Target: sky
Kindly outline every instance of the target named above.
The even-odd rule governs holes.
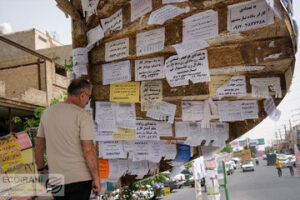
[[[55,31],[58,37],[55,39],[64,44],[71,44],[71,22],[70,18],[66,18],[64,13],[56,7],[56,3],[55,0],[0,0],[0,24],[6,23],[10,24],[13,32],[21,31],[35,28],[45,33],[47,30],[52,36]],[[300,65],[300,54],[296,53],[296,62],[293,81],[290,91],[282,101],[278,108],[281,111],[282,115],[279,121],[275,122],[267,118],[253,129],[245,134],[239,139],[252,138],[250,139],[265,138],[266,144],[269,144],[275,137],[275,132],[281,129],[282,138],[284,135],[284,130],[283,126],[285,125],[289,128],[289,119],[294,126],[296,117],[300,123],[300,70],[298,65]],[[294,2],[294,7],[295,15],[294,17],[300,26],[300,11],[300,2],[299,0]],[[292,119],[291,115],[296,115]]]

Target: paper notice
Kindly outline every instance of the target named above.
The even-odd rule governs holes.
[[[78,78],[82,76],[82,75],[86,75],[88,74],[87,72],[87,68],[86,64],[81,64],[83,65],[79,65],[73,66],[73,72],[76,76]]]
[[[213,75],[226,74],[230,74],[238,72],[245,72],[256,71],[263,70],[264,68],[264,66],[235,66],[231,67],[226,67],[220,68],[210,69],[210,74]]]
[[[174,3],[184,2],[188,0],[162,0],[162,2],[163,4]]]
[[[149,150],[149,141],[134,141],[133,144],[133,149],[132,154],[133,152],[133,159],[131,160],[135,161],[139,161],[148,160],[149,158],[150,153]]]
[[[219,120],[223,122],[230,121],[240,121],[244,120],[242,114],[241,104],[240,102],[230,101],[218,101],[217,103],[216,101],[218,108],[219,116]]]
[[[148,145],[149,153],[148,159],[150,162],[159,163],[162,157],[162,141],[149,141],[149,147]]]
[[[245,76],[235,76],[231,77],[230,81],[219,88],[218,88],[216,92],[216,96],[221,97],[230,97],[235,96],[240,97],[245,96],[247,95],[246,88],[246,81]]]
[[[258,108],[257,101],[253,100],[244,100],[242,101],[220,101],[216,102],[218,106],[219,115],[220,121],[239,121],[247,119],[257,119],[258,117]]]
[[[187,131],[189,123],[187,122],[175,122],[175,128],[176,138],[185,137],[189,136],[190,133]]]
[[[136,19],[143,16],[152,10],[152,0],[131,0],[131,22],[132,22]]]
[[[139,140],[159,140],[158,126],[157,122],[148,120],[137,120],[136,127],[136,139]]]
[[[135,102],[139,102],[139,98],[140,84],[139,82],[124,82],[120,83],[110,84],[110,101],[113,102],[129,102],[133,103]]]
[[[208,47],[210,45],[204,40],[191,40],[187,41],[183,42],[185,43],[175,44],[177,45],[172,45],[175,49],[179,58],[183,57],[184,56],[188,55],[198,50],[203,49]]]
[[[219,32],[218,27],[218,12],[212,10],[208,10],[191,16],[183,20],[183,41],[184,43],[190,40],[202,40],[215,37],[218,36]]]
[[[250,83],[252,87],[252,95],[253,97],[266,98],[269,96],[269,89],[275,92],[275,98],[281,98],[282,96],[282,94],[280,82],[280,77],[273,77],[271,78],[252,78],[250,79]]]
[[[176,157],[177,153],[177,151],[176,144],[172,144],[164,143],[162,146],[162,155],[164,158],[164,160],[172,160]]]
[[[182,101],[182,120],[185,121],[199,121],[203,119],[203,102],[201,101]]]
[[[158,130],[159,136],[172,137],[173,135],[172,129],[172,125],[170,123],[164,122],[157,122],[158,128]]]
[[[102,67],[102,73],[103,81],[102,79],[103,85],[106,85],[114,83],[130,81],[131,79],[130,67],[130,63],[129,60],[125,60],[127,61],[123,61],[114,63],[103,64]]]
[[[164,57],[157,57],[155,58],[146,59],[140,60],[135,60],[135,81],[152,80],[165,78],[164,71],[163,72],[164,61]]]
[[[123,22],[122,9],[119,9],[119,10],[109,17],[107,18],[101,19],[101,24],[103,28],[104,32],[109,31],[117,31],[122,29],[123,27]]]
[[[249,1],[236,4],[228,6],[228,20],[227,25],[228,31],[235,32],[243,31],[262,27],[274,23],[274,16],[273,12],[270,8],[265,1],[259,1],[255,0],[253,1]]]
[[[136,140],[136,133],[135,129],[130,129],[118,128],[118,132],[113,134],[113,140]]]
[[[73,66],[82,65],[86,65],[88,62],[88,53],[87,48],[75,48],[77,49],[73,49],[72,52]]]
[[[264,99],[264,108],[266,112],[270,118],[271,119],[274,121],[278,121],[279,120],[281,115],[281,111],[277,109],[272,97],[268,97],[265,101]]]
[[[153,104],[153,109],[147,112],[146,116],[158,120],[165,121],[169,121],[167,122],[173,124],[176,110],[176,105],[168,103],[168,102],[161,101],[159,106],[159,110],[157,107],[158,107],[156,103]]]
[[[100,179],[107,179],[109,176],[109,161],[105,159],[98,159],[98,163],[99,175]]]
[[[95,120],[98,124],[98,131],[115,131],[117,130],[116,121],[116,105],[115,103],[107,102],[96,101],[95,103],[96,113]]]
[[[215,96],[218,94],[216,93],[218,89],[219,88],[221,87],[230,81],[231,77],[232,76],[220,75],[218,76],[211,76],[211,81],[209,83],[209,90],[210,96]]]
[[[105,61],[111,61],[123,58],[129,56],[129,38],[124,38],[122,39],[116,40],[111,42],[105,43]]]
[[[122,141],[105,141],[103,142],[99,142],[99,154],[101,154],[103,159],[114,159],[123,158],[127,158],[127,154],[124,152],[123,143]]]
[[[185,13],[185,9],[180,8],[172,5],[168,5],[152,12],[148,20],[148,24],[160,24],[160,25],[164,24],[164,22],[177,16],[183,14],[181,13]]]
[[[99,25],[94,28],[88,31],[87,34],[88,44],[86,48],[89,50],[93,47],[93,45],[103,38],[104,38],[104,32],[101,27],[100,25]]]
[[[116,121],[117,127],[121,128],[134,129],[136,128],[136,115],[135,104],[133,103],[117,103],[116,111]]]
[[[81,0],[82,8],[83,12],[83,16],[87,17],[86,18],[87,21],[88,17],[94,14],[97,14],[97,7],[100,0]]]
[[[109,130],[107,131],[98,131],[94,132],[95,134],[95,140],[98,141],[110,141],[114,140],[113,136],[115,131],[111,131]],[[99,125],[97,124],[96,124],[97,126],[97,130]]]
[[[140,33],[139,32],[136,36],[136,55],[139,56],[156,52],[164,49],[165,33],[165,29],[164,27],[162,28],[156,29]]]
[[[209,67],[208,64],[207,51],[205,50],[201,50],[189,55],[180,58],[177,56],[172,56],[167,59],[165,63],[164,69],[168,83],[172,87],[180,86],[189,84],[190,79],[193,83],[206,82],[210,81]]]
[[[240,101],[241,103],[242,113],[243,119],[256,119],[260,118],[258,116],[258,105],[256,100],[243,100],[245,101]]]
[[[161,93],[163,92],[162,81],[143,81],[141,84],[141,110],[143,111],[147,111],[152,109],[154,103],[158,104],[162,99],[163,94]]]

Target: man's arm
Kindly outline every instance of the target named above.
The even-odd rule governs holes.
[[[35,153],[35,157],[38,170],[39,169],[44,168],[44,156],[46,144],[45,138],[41,137],[36,137],[36,142]]]
[[[82,140],[82,143],[84,155],[89,169],[91,173],[93,180],[93,189],[95,194],[98,195],[100,194],[100,190],[101,190],[99,174],[98,169],[97,155],[96,150],[93,144],[93,141],[91,140]]]

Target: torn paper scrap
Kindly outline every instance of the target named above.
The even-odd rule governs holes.
[[[183,13],[185,13],[185,9],[180,8],[176,6],[170,5],[168,5],[163,7],[159,9],[158,9],[151,13],[149,17],[148,22],[149,25],[154,24],[158,24],[162,25],[166,21],[182,14]]]
[[[252,78],[250,79],[250,83],[252,87],[252,95],[253,97],[266,98],[269,96],[270,96],[269,91],[270,90],[275,92],[275,98],[281,98],[282,96],[282,94],[280,82],[280,77],[273,77],[271,78]]]
[[[271,119],[274,121],[278,121],[279,120],[281,115],[281,111],[277,109],[273,99],[272,97],[268,97],[268,98],[264,100],[264,108],[266,112],[270,118]]]
[[[208,47],[210,45],[204,40],[188,40],[190,41],[186,41],[183,43],[172,45],[175,49],[179,58],[183,57],[184,56],[188,55],[198,50],[203,49]]]
[[[104,32],[100,25],[99,25],[94,28],[88,31],[87,34],[88,44],[86,48],[89,50],[91,50],[95,43],[96,43],[103,38],[104,38]]]
[[[193,83],[206,82],[210,81],[209,67],[208,63],[207,52],[206,50],[199,50],[201,51],[197,51],[194,53],[180,58],[176,55],[168,58],[165,63],[164,69],[166,76],[166,78],[168,82],[171,87],[175,87],[189,84],[190,79]]]

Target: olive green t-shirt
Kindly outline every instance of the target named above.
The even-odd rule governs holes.
[[[46,147],[49,169],[49,173],[55,173],[64,175],[65,184],[90,180],[92,180],[92,177],[84,157],[82,143],[81,145],[81,140],[94,140],[93,124],[92,120],[88,112],[74,104],[60,103],[55,105],[54,105],[45,110],[41,118],[37,136],[40,137],[44,137],[46,141]]]

